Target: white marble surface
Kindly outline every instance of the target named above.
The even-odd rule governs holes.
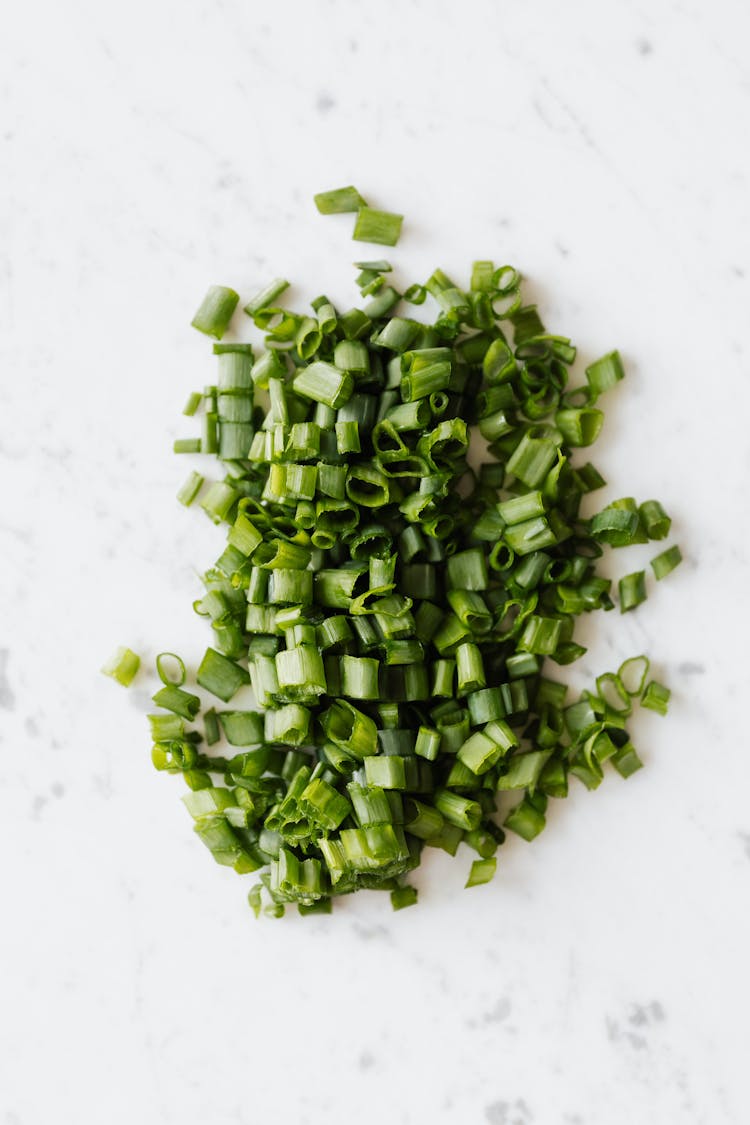
[[[493,1125],[744,1125],[750,1118],[747,1069],[750,814],[748,810],[748,314],[750,243],[748,6],[736,0],[610,3],[319,3],[38,1],[15,7],[3,25],[0,301],[2,365],[0,558],[3,577],[0,758],[3,923],[0,927],[0,1124],[155,1125],[446,1123]],[[230,283],[245,293],[279,272],[299,279],[298,293],[352,300],[350,220],[317,218],[312,192],[353,180],[379,205],[405,211],[405,235],[395,256],[404,281],[440,265],[462,278],[476,255],[519,263],[551,327],[574,336],[584,361],[617,344],[627,358],[628,381],[612,395],[598,463],[611,483],[607,495],[660,495],[671,510],[687,562],[635,615],[599,617],[578,681],[646,648],[675,694],[669,720],[643,712],[632,728],[648,767],[626,784],[614,776],[594,795],[577,786],[535,844],[508,843],[494,884],[462,894],[469,858],[430,855],[420,874],[421,906],[394,916],[383,897],[358,895],[329,917],[254,923],[237,876],[214,866],[191,835],[175,782],[151,771],[143,714],[146,685],[125,694],[96,670],[120,641],[150,655],[165,647],[199,655],[206,635],[190,611],[197,568],[214,557],[215,531],[172,498],[185,470],[169,453],[186,391],[209,380],[207,345],[187,324],[208,282]]]

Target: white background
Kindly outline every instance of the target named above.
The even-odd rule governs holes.
[[[750,1119],[747,1066],[750,821],[747,780],[749,152],[748,6],[738,0],[626,3],[285,2],[134,1],[128,4],[43,0],[9,8],[3,27],[0,196],[2,685],[0,854],[3,867],[0,936],[0,1122],[4,1125],[160,1125],[438,1123],[506,1125],[742,1125]],[[392,915],[386,897],[358,895],[324,918],[253,921],[240,878],[214,865],[190,830],[176,780],[152,772],[145,723],[149,678],[127,693],[97,674],[101,661],[121,642],[150,657],[165,647],[198,659],[208,638],[191,609],[198,570],[219,553],[219,532],[173,499],[187,468],[170,455],[171,439],[191,433],[180,412],[188,391],[212,380],[210,346],[188,323],[209,282],[233,285],[245,296],[277,274],[293,278],[298,303],[322,291],[346,306],[356,298],[350,262],[369,251],[350,241],[351,217],[319,218],[312,193],[353,181],[374,204],[406,213],[403,239],[393,255],[402,285],[440,266],[465,283],[473,257],[518,263],[549,327],[579,344],[578,368],[614,345],[623,350],[629,377],[611,396],[596,462],[611,484],[601,499],[662,497],[687,561],[634,615],[599,615],[584,632],[591,649],[574,673],[578,684],[645,649],[674,694],[668,720],[643,711],[631,731],[648,767],[627,783],[612,775],[595,795],[576,784],[533,846],[513,838],[501,851],[495,883],[463,893],[470,855],[429,855],[419,874],[420,907]],[[610,561],[613,576],[646,563],[638,549]]]

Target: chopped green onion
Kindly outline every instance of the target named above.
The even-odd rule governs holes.
[[[615,350],[597,360],[586,368],[586,376],[593,395],[597,397],[624,378],[624,370],[619,352]]]
[[[379,787],[385,790],[392,789],[402,790],[406,788],[405,759],[401,756],[395,755],[366,757],[364,761],[365,776],[369,786]]]
[[[465,885],[466,888],[491,882],[496,873],[497,859],[494,857],[480,859],[473,861],[467,881]]]
[[[410,886],[405,886],[394,889],[390,893],[390,899],[392,907],[394,911],[400,910],[416,904],[418,895],[417,888]]]
[[[566,409],[558,411],[555,416],[555,424],[562,434],[566,444],[572,447],[588,446],[596,440],[603,424],[603,414],[600,410],[592,408],[581,408],[577,409]]]
[[[156,692],[152,697],[153,702],[163,708],[192,721],[198,713],[200,706],[200,701],[199,697],[172,684],[168,684]]]
[[[319,213],[325,215],[337,213],[355,212],[365,205],[365,201],[355,187],[349,186],[320,193],[314,195],[314,201]]]
[[[546,822],[545,815],[526,798],[507,816],[503,825],[529,842],[533,839],[544,829]]]
[[[207,744],[213,745],[220,740],[220,732],[218,718],[216,711],[212,708],[207,711],[203,714],[204,724],[204,731]]]
[[[482,817],[482,808],[477,802],[445,788],[436,790],[434,797],[435,806],[448,822],[467,831],[473,830],[478,827]]]
[[[617,678],[628,696],[632,697],[641,695],[649,669],[650,663],[645,654],[627,659],[617,671]]]
[[[610,506],[594,516],[591,521],[591,533],[594,538],[616,547],[628,545],[634,542],[637,535],[639,524],[638,511]]]
[[[380,698],[378,681],[379,665],[378,661],[372,658],[343,655],[341,659],[341,686],[342,694],[350,698],[376,700]]]
[[[639,508],[639,513],[645,532],[650,540],[659,540],[667,537],[671,526],[671,520],[657,500],[649,500],[641,504]]]
[[[219,286],[211,286],[191,322],[192,326],[201,332],[220,340],[227,328],[239,301],[239,295],[230,288]]]
[[[671,693],[669,689],[656,681],[651,681],[647,686],[641,698],[641,705],[658,713],[663,716],[667,714],[669,701]]]
[[[530,841],[545,827],[548,800],[567,796],[570,776],[595,790],[612,769],[627,778],[643,765],[627,733],[634,700],[665,714],[670,691],[648,677],[648,660],[638,656],[596,676],[595,688],[568,699],[566,685],[550,678],[545,659],[564,667],[587,651],[573,637],[578,616],[612,608],[611,582],[597,570],[605,549],[665,538],[671,521],[658,501],[622,497],[590,517],[581,515],[585,496],[606,482],[578,453],[598,438],[604,421],[597,399],[624,377],[620,355],[613,351],[587,367],[585,386],[567,387],[576,349],[567,337],[547,332],[536,306],[524,304],[517,269],[482,259],[473,264],[470,289],[436,268],[425,282],[403,287],[410,303],[435,302],[430,323],[394,313],[401,298],[388,261],[359,261],[357,281],[364,307],[339,312],[323,293],[301,311],[280,307],[289,282],[273,279],[244,305],[264,343],[216,343],[210,384],[190,397],[184,413],[199,417],[199,436],[176,439],[174,450],[216,457],[214,481],[191,472],[177,496],[185,508],[196,502],[227,539],[193,606],[212,629],[213,640],[197,670],[197,685],[227,704],[249,684],[258,710],[208,708],[199,722],[200,697],[187,690],[185,664],[168,652],[158,655],[155,703],[165,710],[149,716],[153,764],[160,772],[183,775],[196,833],[218,863],[261,876],[248,897],[255,913],[279,918],[290,903],[303,915],[330,912],[333,897],[369,887],[389,890],[395,910],[414,903],[418,893],[405,880],[428,846],[455,854],[462,839],[477,853],[466,886],[491,880],[506,829]],[[371,209],[352,186],[316,196],[321,213],[356,212],[354,238],[393,245],[400,235],[402,216]],[[215,288],[195,318],[196,327],[220,340],[239,301],[234,291]],[[645,575],[641,570],[620,580],[620,608],[626,612],[645,598]],[[125,649],[104,669],[125,683],[134,675],[138,659]],[[674,546],[651,561],[657,579],[680,563]],[[478,431],[487,452],[468,463],[470,441]],[[211,752],[223,735],[230,758]],[[514,791],[521,803],[503,807]],[[502,806],[504,829],[494,819]]]
[[[242,747],[260,744],[264,738],[264,725],[262,716],[255,712],[233,711],[224,711],[217,714],[225,736],[230,745]]]
[[[353,235],[354,240],[391,246],[395,246],[400,236],[403,216],[371,208],[365,205],[361,205],[358,210]]]
[[[190,395],[183,410],[183,415],[188,416],[193,416],[195,415],[203,400],[203,396],[198,392],[193,392]]]
[[[523,789],[533,789],[536,785],[544,767],[550,756],[551,751],[546,750],[542,751],[531,751],[516,755],[510,761],[507,771],[498,778],[498,789],[502,790]]]
[[[244,307],[244,311],[250,316],[254,316],[264,309],[271,307],[278,298],[289,286],[289,282],[284,279],[278,278],[273,281],[253,296]]]
[[[250,682],[248,671],[222,654],[209,647],[206,651],[196,674],[196,680],[198,684],[225,702],[229,701],[234,696],[241,686]]]
[[[682,555],[679,546],[674,545],[656,556],[651,561],[651,565],[656,579],[661,580],[679,565],[682,560]]]
[[[610,759],[614,767],[623,778],[627,778],[644,766],[635,749],[628,741],[625,745],[617,749]]]
[[[102,673],[109,676],[125,687],[129,687],[133,681],[140,667],[140,657],[127,647],[119,647],[101,668]]]
[[[638,571],[625,576],[619,580],[618,587],[621,613],[623,613],[633,609],[646,600],[645,571]]]
[[[309,365],[297,375],[293,383],[295,393],[305,398],[314,400],[335,409],[349,400],[353,389],[353,379],[349,372],[340,370],[329,363],[319,361]]]
[[[196,498],[204,482],[204,478],[199,473],[192,471],[181,486],[177,494],[177,498],[180,503],[187,507],[191,505]]]

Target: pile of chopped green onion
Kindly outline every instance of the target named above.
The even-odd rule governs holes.
[[[209,386],[190,397],[184,413],[201,417],[201,433],[175,443],[175,451],[213,456],[221,479],[191,473],[178,494],[183,505],[198,504],[227,533],[224,551],[202,578],[205,591],[195,606],[214,634],[196,672],[196,684],[217,701],[198,720],[202,698],[185,688],[186,670],[181,658],[162,653],[156,666],[163,685],[153,698],[160,711],[150,716],[155,768],[183,775],[196,833],[219,863],[259,877],[248,894],[253,909],[278,917],[292,903],[303,913],[328,912],[334,897],[364,888],[389,890],[395,910],[415,903],[418,891],[406,881],[427,848],[455,853],[462,841],[476,854],[466,886],[490,881],[507,830],[531,841],[544,827],[548,801],[566,797],[571,776],[596,789],[606,762],[626,778],[642,765],[625,727],[635,701],[665,715],[670,691],[648,677],[648,659],[635,656],[573,701],[555,672],[586,652],[573,636],[577,615],[613,608],[611,581],[596,574],[602,549],[666,538],[671,522],[658,501],[623,498],[585,520],[579,514],[582,498],[605,484],[595,466],[575,454],[595,441],[603,424],[599,398],[624,377],[620,355],[613,351],[587,367],[585,385],[568,390],[568,370],[576,355],[570,340],[546,331],[536,307],[524,305],[517,269],[477,260],[466,290],[440,270],[402,293],[391,284],[388,261],[356,262],[363,304],[341,312],[322,294],[303,313],[278,304],[288,282],[275,280],[245,305],[244,312],[265,335],[265,347],[220,342],[240,300],[232,289],[212,287],[192,323],[214,339],[216,373]],[[315,197],[322,213],[357,210],[354,237],[394,245],[402,217],[369,208],[354,187]],[[620,611],[632,610],[646,598],[646,575],[640,570],[619,580]],[[137,673],[137,656],[121,649],[106,670],[125,684]],[[659,580],[681,561],[674,545],[652,559]],[[237,691],[250,684],[259,710],[230,709]],[[429,297],[436,312],[429,323],[408,314]],[[477,470],[467,460],[471,438],[477,440]]]

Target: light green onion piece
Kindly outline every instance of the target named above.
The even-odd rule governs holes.
[[[406,788],[405,759],[401,756],[397,755],[366,757],[364,761],[365,774],[368,786],[375,786],[387,790],[391,789],[402,790]]]
[[[230,288],[219,286],[211,286],[191,322],[192,326],[201,332],[220,340],[227,328],[239,301],[239,295]]]
[[[204,482],[204,477],[195,471],[192,471],[181,486],[177,494],[177,498],[180,503],[187,507],[191,505],[196,498]]]
[[[434,798],[436,808],[448,822],[467,831],[476,829],[481,821],[482,812],[481,807],[477,802],[445,788],[441,788],[436,791]]]
[[[140,657],[128,647],[118,647],[101,668],[102,673],[109,676],[125,687],[130,687],[140,667]]]
[[[525,434],[508,461],[507,466],[508,472],[530,488],[536,488],[543,480],[551,468],[557,457],[557,443],[545,437],[537,438]]]
[[[208,647],[196,674],[196,680],[199,685],[225,702],[229,701],[236,693],[240,687],[250,682],[248,671],[215,649]]]
[[[550,757],[551,751],[545,750],[538,750],[515,755],[510,761],[507,771],[498,778],[497,786],[499,790],[528,789],[533,789],[536,785],[543,769]]]
[[[190,395],[183,409],[183,415],[188,416],[193,416],[195,415],[203,400],[203,396],[198,392],[193,392]]]
[[[667,714],[669,701],[671,694],[670,690],[656,681],[651,681],[647,686],[641,698],[641,705],[658,713],[663,716]]]
[[[458,751],[457,758],[476,775],[481,775],[494,766],[503,751],[485,732],[476,731],[463,743]]]
[[[355,212],[365,205],[365,201],[355,187],[349,186],[319,193],[314,196],[314,201],[319,213],[326,215],[338,213]]]
[[[643,691],[650,664],[648,658],[644,655],[630,658],[623,662],[617,672],[617,676],[625,691],[631,697],[640,696]]]
[[[478,885],[489,883],[495,877],[497,865],[497,860],[494,856],[489,858],[480,859],[473,861],[465,887],[467,888]]]
[[[289,282],[285,279],[277,278],[255,294],[247,303],[244,307],[244,311],[250,316],[254,316],[264,309],[274,305],[274,303],[278,298],[289,286]]]
[[[415,754],[428,760],[433,761],[437,758],[441,742],[441,735],[438,730],[423,725],[419,727],[415,745]]]
[[[403,220],[403,216],[362,205],[358,209],[353,235],[354,240],[391,246],[395,246],[399,239]]]
[[[604,416],[601,410],[590,408],[581,408],[579,409],[567,409],[558,411],[555,416],[555,424],[562,434],[566,444],[572,447],[581,447],[590,445],[596,440],[602,427]]]
[[[188,692],[177,686],[170,684],[158,690],[152,697],[154,703],[191,721],[196,717],[200,707],[200,700],[198,696]]]
[[[527,841],[534,839],[545,827],[546,821],[544,814],[531,803],[528,799],[524,799],[505,819],[504,826]]]
[[[643,764],[637,752],[630,742],[617,749],[610,759],[614,767],[621,776],[626,779],[642,768]]]
[[[380,698],[378,681],[379,665],[378,661],[372,658],[343,655],[341,659],[341,688],[342,694],[350,698],[376,700]]]
[[[218,713],[218,717],[225,736],[230,745],[242,747],[260,744],[264,738],[264,723],[263,718],[259,713],[240,711],[223,711]]]
[[[339,369],[328,363],[318,361],[307,366],[295,378],[293,384],[295,393],[305,398],[319,402],[336,409],[348,401],[351,396],[354,384],[351,373]]]

